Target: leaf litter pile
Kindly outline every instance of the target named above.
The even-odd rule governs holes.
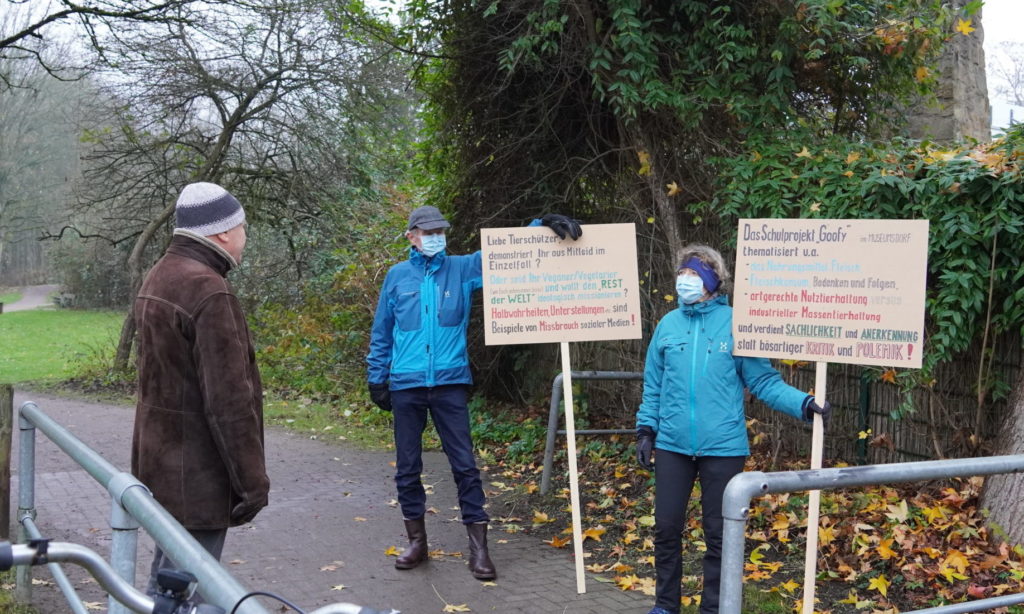
[[[987,524],[978,503],[983,477],[947,481],[822,491],[815,610],[822,613],[854,613],[887,614],[983,598],[1024,592],[1024,547],[1004,544]],[[615,582],[620,589],[654,594],[653,523],[653,475],[635,465],[632,437],[581,438],[579,453],[580,492],[586,569],[604,581]],[[506,444],[488,445],[480,457],[491,480],[487,487],[489,497],[500,496],[502,502],[491,509],[493,530],[529,533],[541,538],[546,547],[564,549],[570,558],[573,551],[568,481],[564,448],[556,456],[551,489],[548,495],[540,495],[541,461],[513,461]],[[780,493],[753,499],[748,519],[744,579],[748,605],[750,589],[772,594],[789,609],[801,610],[808,493]],[[683,612],[699,604],[701,563],[704,549],[698,485],[691,499],[683,542]],[[748,459],[746,470],[806,470],[807,460],[798,460],[781,467],[769,468],[767,458],[756,453]],[[993,611],[1013,614],[1024,610],[1013,607]]]

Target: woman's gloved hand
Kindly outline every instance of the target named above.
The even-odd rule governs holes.
[[[830,420],[832,408],[830,403],[826,400],[823,407],[818,405],[815,401],[813,395],[808,395],[803,404],[803,419],[806,421],[813,421],[813,414],[817,413],[821,415],[823,423],[823,427],[828,428]]]
[[[637,460],[641,467],[648,470],[653,470],[654,466],[652,459],[655,436],[653,429],[649,426],[641,426],[637,428]]]

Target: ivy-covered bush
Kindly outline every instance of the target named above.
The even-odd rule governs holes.
[[[879,219],[926,219],[930,221],[928,263],[925,354],[922,370],[904,371],[899,377],[909,378],[907,385],[931,385],[936,366],[975,346],[990,361],[981,370],[990,369],[993,340],[1008,332],[1020,334],[1024,328],[1024,194],[1024,126],[1019,126],[994,143],[952,146],[898,139],[876,143],[837,139],[817,141],[795,130],[782,137],[747,141],[745,154],[717,160],[720,171],[715,198],[692,208],[695,214],[721,216],[734,220],[740,217]]]

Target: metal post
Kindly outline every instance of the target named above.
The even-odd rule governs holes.
[[[556,435],[565,432],[558,429],[558,410],[561,402],[563,386],[563,374],[559,373],[553,380],[547,433],[540,492],[546,495],[550,487],[553,459],[556,442]],[[573,371],[570,372],[570,379],[591,380],[643,380],[643,374],[638,372],[602,371]],[[624,433],[632,432],[632,428],[628,430],[608,429],[610,430],[578,430],[575,434],[601,434]]]
[[[723,541],[721,565],[720,594],[720,614],[739,614],[742,603],[743,558],[745,542],[745,530],[751,498],[766,493],[768,488],[764,473],[757,471],[739,473],[728,483],[723,495]]]
[[[947,478],[1024,472],[1024,455],[1000,456],[901,463],[771,473],[751,472],[741,473],[729,481],[723,496],[724,537],[723,535],[720,614],[740,614],[742,606],[742,581],[745,520],[749,511],[750,500],[755,496],[771,492],[797,492],[883,484],[913,482]]]
[[[227,571],[162,507],[155,501],[144,485],[131,475],[120,471],[108,461],[75,437],[66,429],[44,413],[34,403],[26,403],[21,406],[22,417],[28,419],[97,481],[109,490],[115,501],[144,527],[156,543],[177,565],[195,575],[199,582],[198,590],[208,602],[230,611],[249,591]],[[236,609],[239,614],[267,614],[267,610],[256,600],[247,600]]]
[[[135,486],[142,487],[131,474],[121,473],[114,477],[108,485],[108,491],[112,494],[110,524],[112,531],[112,540],[110,556],[111,565],[120,577],[130,584],[135,585],[138,533],[139,523],[119,504],[125,489]],[[132,611],[110,595],[108,599],[108,610],[110,614],[127,614]]]
[[[35,519],[36,511],[34,506],[35,464],[35,426],[23,416],[22,412],[29,404],[25,403],[19,411],[19,464],[18,468],[19,484],[18,512],[17,517],[19,521],[18,543],[26,543],[31,538],[23,522],[23,518]],[[32,586],[32,571],[30,566],[19,566],[16,570],[15,598],[17,602],[27,604],[31,602]]]
[[[548,428],[544,455],[542,477],[540,489],[540,493],[543,495],[547,494],[550,487],[551,471],[558,427],[558,409],[561,401],[563,374],[560,373],[555,376],[552,386],[551,400],[549,410]]]

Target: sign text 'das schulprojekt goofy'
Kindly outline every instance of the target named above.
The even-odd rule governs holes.
[[[583,225],[583,235],[578,240],[560,239],[545,227],[495,228],[481,230],[485,343],[491,345],[631,339],[641,338],[641,318],[639,301],[635,232],[633,224]]]
[[[745,219],[739,220],[734,301],[734,342],[735,354],[815,361],[920,368],[922,359],[928,232],[928,220]]]

